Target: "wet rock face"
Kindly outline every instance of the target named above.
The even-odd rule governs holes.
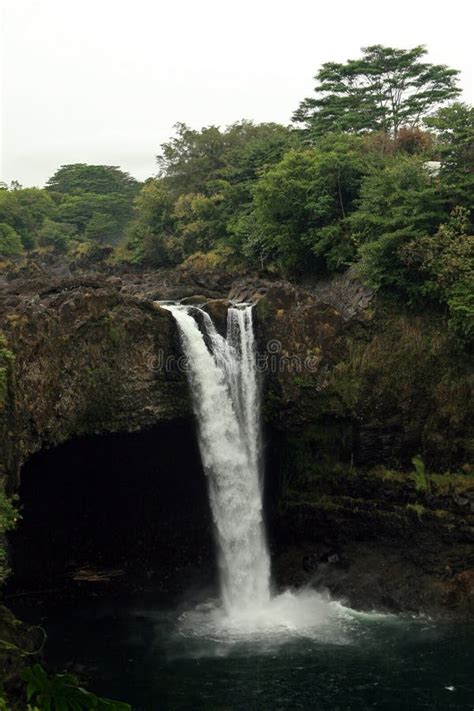
[[[474,537],[472,459],[472,424],[470,420],[472,369],[453,347],[439,314],[418,316],[397,306],[367,300],[356,285],[350,285],[343,299],[339,288],[302,289],[293,285],[272,284],[258,301],[255,312],[261,351],[266,353],[264,416],[267,426],[267,486],[271,500],[270,535],[276,581],[283,586],[312,584],[348,601],[353,607],[474,618]],[[417,456],[418,471],[412,461]]]
[[[286,584],[325,580],[335,593],[346,588],[357,606],[384,605],[402,609],[452,608],[463,614],[472,600],[474,502],[470,488],[446,474],[451,491],[418,481],[418,490],[407,473],[413,472],[412,457],[420,454],[428,471],[468,473],[472,453],[469,421],[472,372],[467,361],[452,347],[441,315],[417,315],[376,299],[349,274],[306,286],[254,276],[200,275],[168,270],[140,273],[63,273],[60,264],[0,280],[0,326],[14,355],[5,402],[0,413],[0,467],[14,489],[20,466],[33,452],[86,434],[135,431],[193,415],[185,375],[176,365],[182,349],[172,315],[153,301],[178,298],[204,307],[221,333],[225,333],[229,300],[255,302],[254,318],[263,372],[263,418],[272,436],[267,438],[267,482],[273,493],[271,512],[276,568],[280,580]],[[408,604],[410,587],[417,592],[418,607]],[[393,574],[383,561],[393,553]],[[414,583],[416,569],[423,570],[422,583]],[[394,478],[389,472],[405,473],[405,478]],[[384,586],[392,591],[383,603]],[[374,573],[378,584],[366,583]]]
[[[332,448],[332,454],[340,457],[343,449],[345,459],[359,466],[382,465],[397,468],[409,467],[414,456],[421,455],[426,465],[434,471],[460,470],[472,461],[473,430],[470,415],[473,379],[472,367],[450,339],[441,314],[414,314],[401,305],[388,304],[379,299],[374,301],[350,279],[344,305],[339,284],[332,290],[326,285],[309,289],[283,283],[267,285],[265,294],[258,299],[254,312],[261,352],[265,357],[265,390],[264,415],[268,423],[284,432],[294,432],[298,440],[312,437],[315,450]]]
[[[190,416],[192,412],[185,373],[179,370],[180,342],[173,316],[154,301],[184,298],[185,302],[204,304],[221,332],[225,333],[226,313],[229,303],[226,298],[231,282],[228,275],[214,272],[197,274],[165,269],[143,272],[115,269],[102,264],[95,265],[68,265],[61,256],[45,255],[0,275],[0,309],[1,329],[14,356],[10,369],[8,390],[0,415],[0,469],[13,487],[22,462],[33,452],[83,434],[137,430],[159,423]]]
[[[380,469],[365,471],[339,468],[338,472],[327,462],[325,472],[307,471],[307,481],[297,478],[292,482],[293,490],[284,497],[270,522],[272,546],[275,553],[275,572],[278,582],[284,586],[292,580],[301,585],[310,583],[328,588],[336,597],[342,597],[357,608],[424,613],[474,618],[474,516],[467,502],[474,500],[474,483],[468,475],[432,475],[424,486],[414,472],[391,472]]]
[[[19,466],[33,451],[62,442],[74,436],[91,433],[138,430],[156,423],[190,415],[191,411],[185,375],[176,368],[176,360],[181,349],[171,314],[149,301],[121,294],[111,286],[98,286],[85,283],[43,294],[25,295],[13,309],[4,302],[3,331],[14,354],[7,400],[2,413],[3,466],[12,474],[17,472]]]
[[[221,335],[225,336],[227,331],[227,320],[228,310],[231,305],[230,301],[226,299],[214,299],[206,302],[203,307],[204,311],[208,313],[212,320],[217,330]]]
[[[180,303],[184,305],[195,306],[203,306],[206,302],[208,298],[204,295],[195,295],[189,296],[184,298],[180,300]]]
[[[469,460],[469,369],[453,352],[438,315],[435,320],[389,309],[373,301],[372,295],[349,274],[306,287],[247,275],[229,283],[226,275],[215,275],[207,291],[196,289],[196,273],[186,281],[182,271],[116,275],[92,273],[60,279],[61,265],[54,265],[53,272],[5,279],[0,287],[0,314],[4,333],[15,356],[9,397],[2,417],[9,468],[15,456],[10,441],[17,439],[22,454],[75,435],[98,431],[133,430],[190,413],[185,375],[172,366],[180,352],[179,337],[171,314],[154,304],[155,298],[171,298],[179,291],[187,303],[199,303],[212,317],[220,333],[225,333],[229,299],[256,302],[254,317],[264,377],[264,419],[283,433],[294,433],[297,441],[312,441],[309,447],[358,466],[409,466],[414,455],[421,454],[427,466],[439,471],[463,467]],[[217,285],[226,293],[215,299]]]

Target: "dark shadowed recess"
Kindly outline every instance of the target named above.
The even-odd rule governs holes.
[[[75,439],[55,448],[37,453],[23,467],[20,490],[21,522],[11,538],[11,561],[13,572],[7,593],[12,599],[27,598],[37,592],[47,595],[121,595],[151,589],[166,592],[184,590],[197,576],[205,585],[215,580],[215,557],[211,515],[208,502],[206,478],[202,469],[194,422],[183,421],[159,425],[142,432],[96,436]]]

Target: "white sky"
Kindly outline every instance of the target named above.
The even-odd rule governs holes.
[[[429,50],[428,60],[460,69],[465,101],[474,101],[474,76],[472,64],[472,16],[467,0],[399,0],[394,4],[377,0],[288,0],[241,0],[235,3],[222,0],[14,0],[2,0],[2,102],[0,180],[18,180],[25,185],[41,185],[62,163],[85,162],[118,165],[142,180],[155,172],[155,157],[161,143],[169,138],[177,121],[184,121],[196,129],[209,124],[226,125],[242,118],[287,123],[301,100],[312,92],[314,75],[322,62],[357,57],[361,46],[378,43],[406,48],[425,43]]]

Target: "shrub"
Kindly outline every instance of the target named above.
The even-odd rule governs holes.
[[[23,253],[23,244],[20,236],[12,227],[5,223],[0,223],[0,255],[5,257],[18,256]]]
[[[42,666],[37,664],[22,671],[22,678],[27,684],[27,700],[36,702],[42,711],[132,711],[129,704],[98,697],[81,686],[78,679],[71,674],[65,673],[48,676]]]

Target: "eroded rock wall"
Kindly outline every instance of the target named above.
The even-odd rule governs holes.
[[[297,285],[251,275],[205,279],[156,272],[145,275],[69,275],[11,280],[4,285],[0,306],[2,328],[14,357],[0,422],[2,447],[1,462],[13,489],[20,466],[32,452],[84,434],[140,430],[157,423],[192,417],[185,372],[175,366],[182,351],[172,315],[153,304],[153,300],[197,295],[222,322],[228,299],[256,301],[255,318],[264,382],[263,412],[267,436],[267,480],[269,487],[269,524],[277,577],[284,584],[312,582],[328,584],[334,592],[349,591],[353,604],[408,609],[449,609],[473,615],[474,583],[474,480],[472,472],[472,371],[466,354],[449,338],[444,318],[438,312],[417,314],[399,304],[378,300],[350,274],[313,284]]]
[[[157,423],[190,416],[191,412],[185,375],[175,364],[180,352],[178,339],[171,315],[149,300],[122,294],[111,285],[78,283],[44,294],[33,294],[19,299],[13,309],[8,302],[3,312],[2,328],[13,356],[2,416],[2,462],[11,477],[15,475],[24,460],[36,450],[57,444],[75,436],[94,433],[138,430]]]
[[[264,416],[267,423],[267,481],[272,502],[269,525],[277,579],[284,585],[312,583],[325,586],[357,607],[449,613],[474,617],[474,487],[472,421],[472,368],[467,355],[452,341],[440,313],[414,314],[400,304],[359,298],[357,288],[352,292],[357,303],[338,304],[329,289],[322,293],[281,284],[270,287],[255,307],[262,351],[267,352]]]

